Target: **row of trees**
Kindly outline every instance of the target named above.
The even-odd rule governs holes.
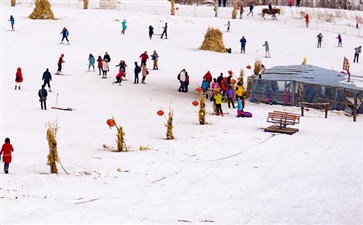
[[[363,0],[300,0],[300,6],[305,7],[310,7],[331,8],[339,9],[358,10],[363,10]],[[274,5],[283,5],[285,6],[289,4],[289,0],[239,0],[238,3],[239,5],[248,6],[249,4],[260,5],[266,5],[270,3]],[[176,3],[181,4],[202,4],[207,2],[209,3],[214,1],[212,0],[176,0]],[[228,6],[232,6],[233,4],[233,0],[227,0],[227,4]],[[297,0],[293,0],[293,5],[296,5]]]

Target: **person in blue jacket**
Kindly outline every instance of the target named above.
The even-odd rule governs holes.
[[[268,41],[264,41],[266,42],[262,45],[265,49],[265,58],[270,57],[270,49]]]
[[[11,15],[9,20],[11,24],[11,28],[13,32],[14,31],[14,27],[15,21],[14,17]]]
[[[240,38],[241,48],[241,54],[244,53],[245,53],[245,49],[246,43],[247,42],[244,36],[242,36],[241,40]]]
[[[61,44],[63,44],[63,41],[65,38],[68,43],[69,45],[68,35],[69,37],[69,32],[65,26],[62,31],[59,33],[62,34]]]
[[[127,22],[124,18],[122,22],[121,21],[122,26],[122,30],[121,33],[124,34],[125,34],[126,28],[127,30],[127,25],[126,24]]]
[[[209,82],[208,82],[206,78],[204,77],[202,82],[201,84],[201,88],[204,94],[206,94],[206,98],[208,99]]]
[[[88,71],[90,71],[90,68],[93,67],[93,71],[95,71],[95,65],[94,67],[95,61],[95,57],[91,54],[89,54],[88,62],[89,61]]]

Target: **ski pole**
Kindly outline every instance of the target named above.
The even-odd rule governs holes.
[[[58,99],[58,94],[57,92],[56,101],[55,107],[57,107]]]

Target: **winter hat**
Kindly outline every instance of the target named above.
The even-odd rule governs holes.
[[[61,57],[65,56],[63,55],[65,54],[61,54]]]
[[[233,74],[232,70],[228,70],[228,74],[231,75]]]

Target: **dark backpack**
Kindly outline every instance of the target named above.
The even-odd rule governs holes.
[[[180,73],[182,72],[180,72],[177,77],[178,80],[180,80]]]

